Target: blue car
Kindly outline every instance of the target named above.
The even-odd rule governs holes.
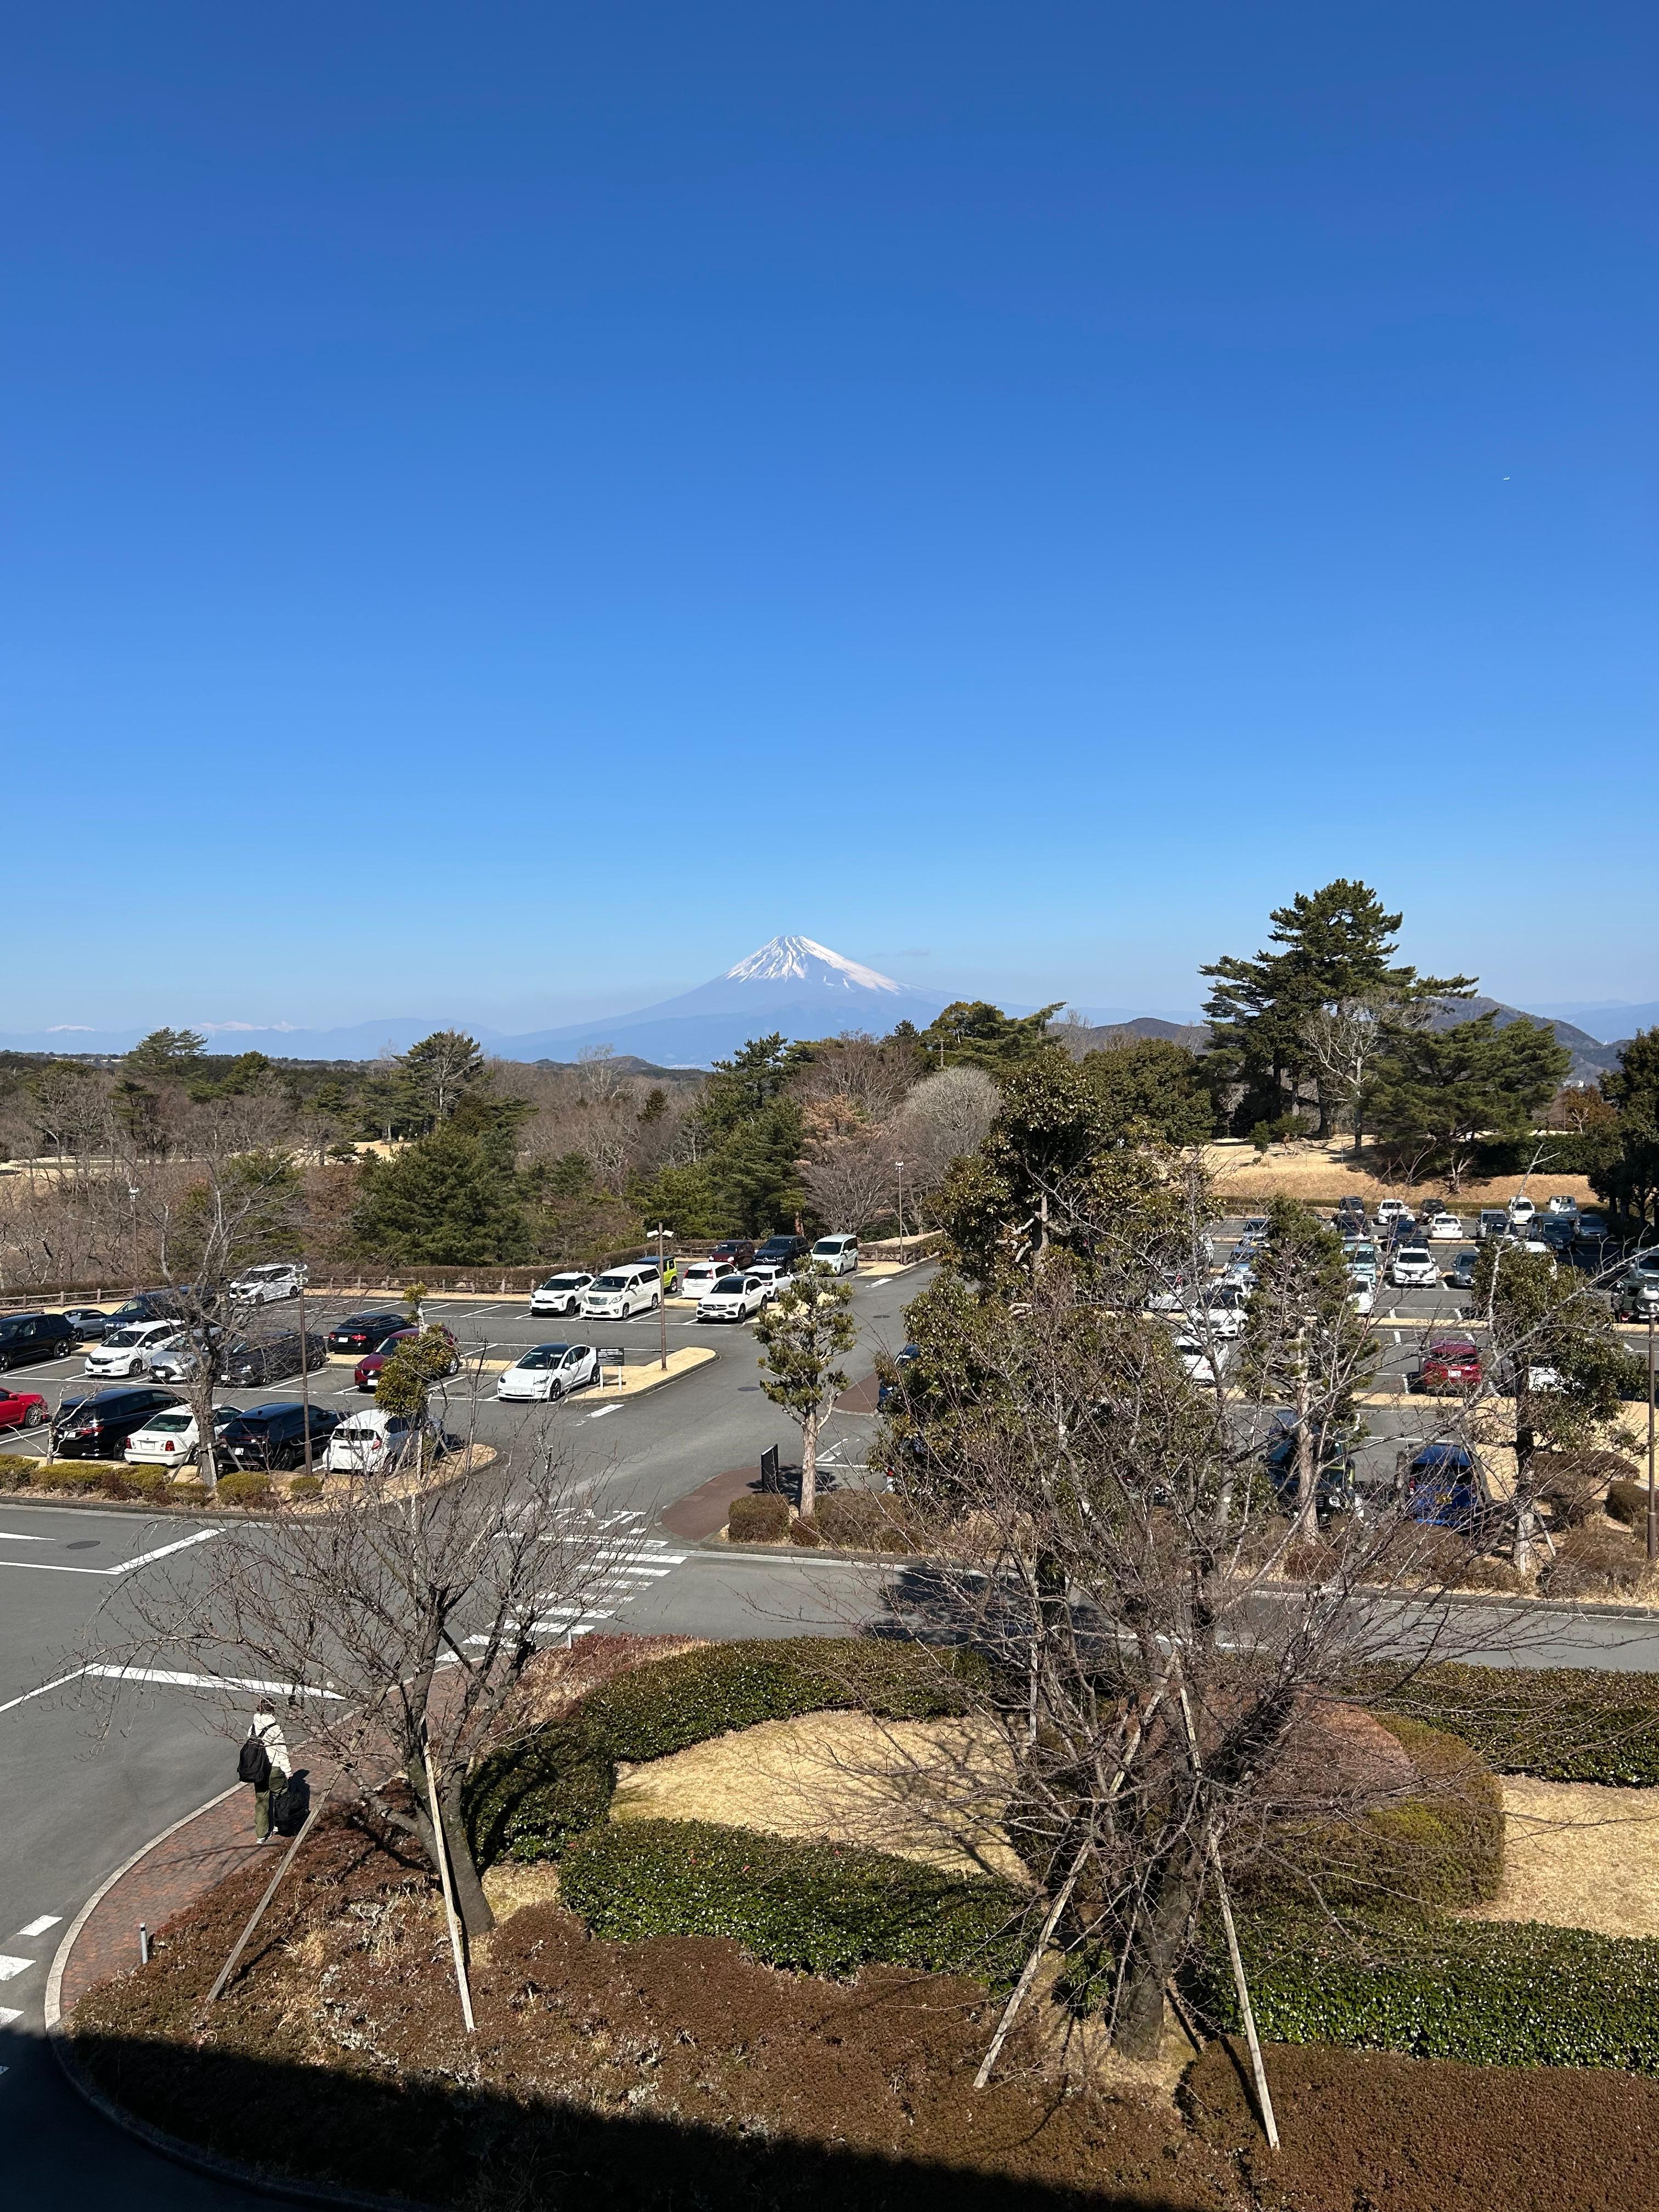
[[[1409,1518],[1419,1522],[1468,1532],[1478,1525],[1483,1512],[1479,1463],[1473,1451],[1463,1444],[1437,1443],[1425,1446],[1411,1462],[1405,1476],[1406,1510]]]

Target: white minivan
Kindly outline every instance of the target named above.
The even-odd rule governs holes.
[[[859,1262],[859,1243],[856,1236],[839,1235],[821,1238],[812,1247],[809,1256],[811,1264],[836,1275],[840,1275],[856,1271]]]
[[[581,1313],[588,1318],[627,1319],[637,1312],[654,1310],[661,1302],[660,1281],[655,1264],[632,1262],[610,1269],[595,1279],[582,1295]]]

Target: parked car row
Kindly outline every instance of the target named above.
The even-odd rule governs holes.
[[[704,1301],[715,1295],[720,1310],[708,1317],[725,1318],[734,1277],[755,1277],[775,1287],[793,1276],[804,1262],[837,1277],[854,1272],[859,1265],[859,1239],[848,1234],[823,1237],[809,1248],[805,1237],[778,1233],[757,1246],[747,1239],[729,1239],[717,1244],[707,1257],[680,1265],[671,1258],[661,1264],[651,1259],[620,1263],[598,1276],[580,1270],[564,1270],[549,1278],[532,1292],[528,1310],[533,1317],[565,1316],[617,1320],[654,1310],[664,1297],[678,1295],[698,1304],[700,1316]]]

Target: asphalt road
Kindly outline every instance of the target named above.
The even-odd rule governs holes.
[[[45,1687],[70,1668],[102,1603],[125,1574],[157,1571],[151,1553],[206,1533],[206,1526],[92,1510],[15,1505],[0,1499],[0,1740],[7,1808],[0,1877],[0,2106],[7,2114],[16,2201],[52,2212],[119,2198],[139,2212],[242,2206],[269,2201],[179,2171],[104,2126],[64,2087],[41,2035],[45,1975],[64,1926],[94,1888],[153,1834],[227,1785],[234,1760],[213,1707],[185,1686],[147,1685],[121,1691],[116,1727],[102,1729],[82,1685]],[[608,1403],[580,1393],[551,1415],[574,1471],[608,1509],[636,1514],[648,1534],[642,1572],[618,1589],[600,1617],[621,1630],[732,1637],[844,1632],[882,1607],[878,1578],[867,1569],[798,1554],[769,1557],[726,1553],[668,1535],[659,1514],[711,1477],[756,1462],[769,1443],[793,1457],[797,1432],[761,1394],[750,1330],[698,1323],[689,1310],[669,1309],[669,1345],[708,1344],[717,1359],[650,1394]],[[1485,1605],[1468,1615],[1471,1643],[1503,1645],[1515,1662],[1659,1670],[1659,1623],[1607,1617],[1516,1617]],[[434,1304],[469,1354],[509,1360],[529,1344],[561,1339],[626,1346],[630,1367],[649,1358],[659,1340],[654,1316],[626,1323],[532,1321],[522,1300]],[[1458,1293],[1382,1290],[1376,1319],[1386,1353],[1377,1390],[1399,1389],[1429,1325],[1460,1321]],[[903,1341],[902,1307],[928,1278],[922,1270],[854,1285],[860,1345],[847,1364],[854,1378],[868,1372],[877,1350]],[[447,1425],[500,1445],[548,1418],[545,1409],[498,1405],[492,1377],[462,1376],[449,1389]],[[1367,1407],[1377,1466],[1437,1425],[1432,1401]],[[843,1413],[831,1423],[823,1449],[831,1473],[857,1481],[870,1418]],[[12,1376],[55,1404],[65,1389],[87,1388],[78,1359]],[[313,1395],[343,1409],[362,1401],[347,1368],[313,1376]],[[284,1384],[223,1395],[244,1406],[297,1395]],[[328,1326],[346,1304],[308,1300],[308,1322]],[[4,1449],[39,1447],[40,1439],[6,1437]],[[1457,1248],[1433,1247],[1449,1268]]]

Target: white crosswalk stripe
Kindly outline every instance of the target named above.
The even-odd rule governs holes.
[[[687,1552],[671,1550],[665,1539],[634,1539],[645,1517],[639,1511],[618,1510],[596,1518],[592,1527],[601,1532],[616,1529],[618,1540],[598,1547],[592,1556],[598,1571],[593,1586],[580,1604],[556,1601],[553,1592],[537,1602],[538,1608],[532,1623],[532,1632],[574,1640],[616,1617],[617,1609],[628,1604],[644,1589],[657,1586],[687,1560]],[[480,1644],[488,1639],[477,1635],[468,1639],[469,1644]]]

